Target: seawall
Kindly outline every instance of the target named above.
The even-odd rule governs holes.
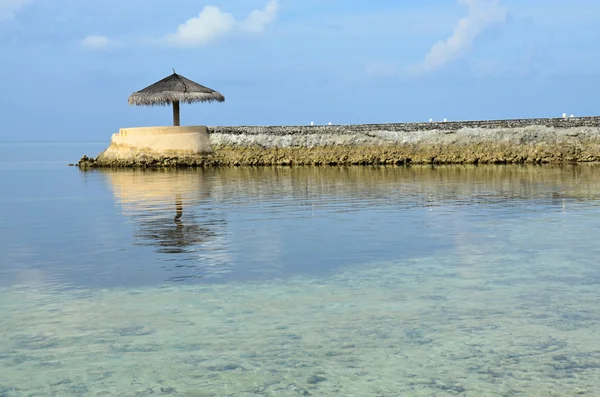
[[[167,153],[156,153],[151,150],[142,151],[122,157],[106,155],[115,151],[111,149],[114,143],[95,159],[86,158],[81,160],[79,166],[118,167],[149,167],[247,165],[300,165],[403,164],[455,164],[600,162],[600,117],[564,118],[449,122],[377,124],[318,126],[224,126],[207,127],[211,152],[192,154],[182,151],[171,151]]]

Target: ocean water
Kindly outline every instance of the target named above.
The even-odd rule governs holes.
[[[0,143],[0,396],[468,396],[600,396],[600,166],[495,166],[236,168],[168,171],[83,171],[67,166],[83,154],[96,155],[106,143]]]

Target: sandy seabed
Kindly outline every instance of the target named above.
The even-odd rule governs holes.
[[[149,287],[133,289],[49,290],[40,284],[26,283],[0,289],[0,396],[308,396],[547,396],[600,395],[600,274],[592,268],[589,256],[577,256],[576,240],[573,236],[573,252],[542,247],[531,241],[528,249],[516,249],[524,235],[516,223],[513,234],[490,246],[467,240],[446,255],[352,267],[322,278],[298,277],[267,281],[187,286]],[[547,230],[546,242],[561,238],[561,230]]]

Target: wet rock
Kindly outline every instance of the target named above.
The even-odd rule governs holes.
[[[88,393],[88,389],[86,385],[82,384],[77,384],[70,387],[69,388],[70,391],[75,395],[83,395],[87,393]]]
[[[55,383],[52,383],[51,386],[57,386],[64,385],[72,383],[73,382],[69,379],[64,379]]]
[[[52,348],[57,347],[59,343],[58,338],[50,336],[44,335],[18,335],[12,338],[17,348],[22,349],[36,350]]]
[[[407,339],[411,344],[416,345],[423,345],[428,344],[433,342],[433,339],[427,338],[424,335],[423,331],[419,329],[405,329],[404,334]]]
[[[77,164],[78,167],[83,168],[91,168],[95,166],[96,160],[93,158],[88,157],[87,155],[83,155]]]
[[[119,328],[115,330],[118,335],[126,337],[131,336],[145,336],[150,335],[155,333],[155,331],[151,329],[147,329],[143,326],[131,326],[129,327]]]
[[[0,385],[0,397],[8,397],[17,396],[20,390],[16,387],[8,386],[4,385]]]
[[[225,365],[215,366],[211,366],[207,368],[208,370],[213,371],[226,371],[241,370],[245,370],[245,368],[238,364],[234,363],[223,364]]]
[[[104,380],[109,378],[113,376],[116,373],[113,371],[106,371],[97,379],[100,380]]]
[[[111,351],[118,354],[123,353],[140,353],[155,352],[160,350],[162,348],[158,345],[154,344],[132,345],[126,344],[128,345],[115,345],[111,346]]]
[[[326,377],[318,374],[316,374],[311,376],[307,379],[307,383],[310,384],[317,384],[326,381],[327,379]]]
[[[33,357],[22,354],[18,354],[14,356],[13,356],[12,360],[13,364],[17,365],[22,364],[29,361],[33,361],[37,360]]]

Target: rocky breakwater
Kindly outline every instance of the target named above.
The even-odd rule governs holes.
[[[532,119],[452,122],[376,124],[323,126],[266,126],[208,127],[210,149],[201,153],[179,152],[175,151],[159,153],[146,150],[117,160],[105,152],[95,159],[81,159],[79,166],[140,166],[144,167],[173,166],[260,165],[308,165],[393,164],[478,164],[593,162],[600,161],[600,117],[583,117],[566,119]]]

